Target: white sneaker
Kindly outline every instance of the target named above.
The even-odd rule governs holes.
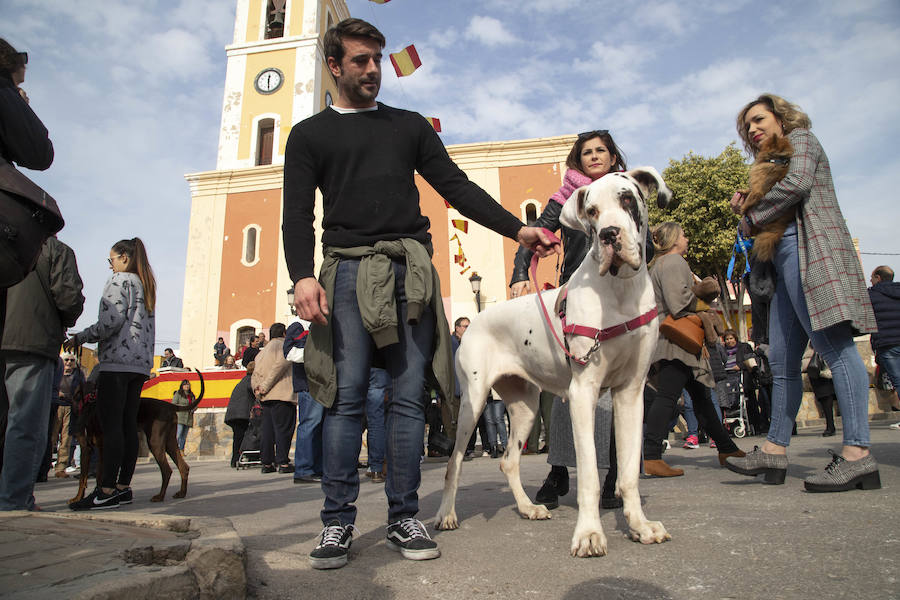
[[[66,474],[72,474],[77,472],[81,469],[75,466],[70,466],[65,469]]]
[[[900,430],[900,422],[896,422],[898,423],[891,424],[888,428]]]

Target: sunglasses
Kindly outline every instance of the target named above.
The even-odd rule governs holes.
[[[598,137],[608,135],[608,130],[596,130],[583,132],[578,134],[578,139],[589,139],[594,137]]]
[[[64,360],[64,362],[75,362],[76,359],[72,358],[67,358],[62,360]]]

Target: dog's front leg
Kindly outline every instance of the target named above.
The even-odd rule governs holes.
[[[660,521],[648,521],[642,509],[638,486],[641,453],[643,438],[642,428],[643,414],[643,391],[645,378],[639,377],[625,386],[614,390],[613,395],[618,474],[617,479],[617,492],[623,499],[625,516],[629,526],[629,536],[634,540],[645,544],[660,543],[672,539]]]
[[[599,515],[600,489],[594,438],[594,415],[599,389],[590,382],[579,382],[576,375],[570,384],[568,392],[577,465],[578,507],[578,518],[570,550],[572,556],[584,557],[591,556],[604,556],[607,552],[607,540],[602,528]]]

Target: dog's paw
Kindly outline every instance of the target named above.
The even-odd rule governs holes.
[[[186,497],[186,492],[180,491],[173,494],[173,498],[180,499]]]
[[[161,502],[164,500],[164,496],[161,494],[157,494],[150,499],[151,502]]]
[[[441,530],[453,530],[459,528],[459,523],[455,511],[445,516],[438,515],[435,524],[436,529]]]
[[[632,528],[629,533],[629,537],[634,541],[644,544],[662,543],[671,539],[671,535],[666,530],[662,523],[658,521],[645,521],[642,525],[636,528]]]
[[[543,505],[537,505],[533,504],[519,510],[521,516],[526,519],[533,520],[546,520],[552,518],[551,512]]]
[[[603,556],[607,555],[607,538],[601,529],[596,531],[589,531],[579,534],[577,531],[573,537],[570,552],[573,557],[580,557]]]

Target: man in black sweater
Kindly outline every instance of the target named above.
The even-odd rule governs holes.
[[[295,304],[299,316],[314,323],[310,336],[314,342],[316,325],[331,327],[332,356],[337,383],[333,398],[315,397],[327,407],[323,428],[324,463],[322,487],[326,497],[321,515],[324,526],[318,546],[310,553],[311,566],[320,570],[345,566],[353,534],[359,483],[356,464],[361,441],[361,423],[372,359],[378,352],[393,380],[386,426],[388,474],[385,490],[389,503],[387,546],[412,560],[435,559],[441,554],[422,523],[414,517],[418,511],[419,462],[424,432],[423,386],[426,366],[431,365],[437,318],[427,295],[441,295],[439,289],[426,292],[423,309],[419,291],[409,287],[421,265],[421,257],[432,254],[428,219],[422,215],[413,173],[417,171],[463,215],[546,256],[560,249],[538,228],[527,227],[478,187],[453,163],[434,130],[421,115],[377,103],[385,38],[371,23],[348,18],[330,29],[323,40],[327,63],[338,85],[336,104],[294,126],[287,142],[284,173],[284,248],[289,273],[295,285]],[[316,187],[323,195],[322,242],[326,252],[320,282],[314,277],[314,207]],[[375,274],[386,279],[388,287],[361,288],[358,300],[356,284]],[[388,327],[372,323],[372,315],[390,320],[392,311],[397,322]],[[314,375],[307,346],[307,368],[312,386]]]

